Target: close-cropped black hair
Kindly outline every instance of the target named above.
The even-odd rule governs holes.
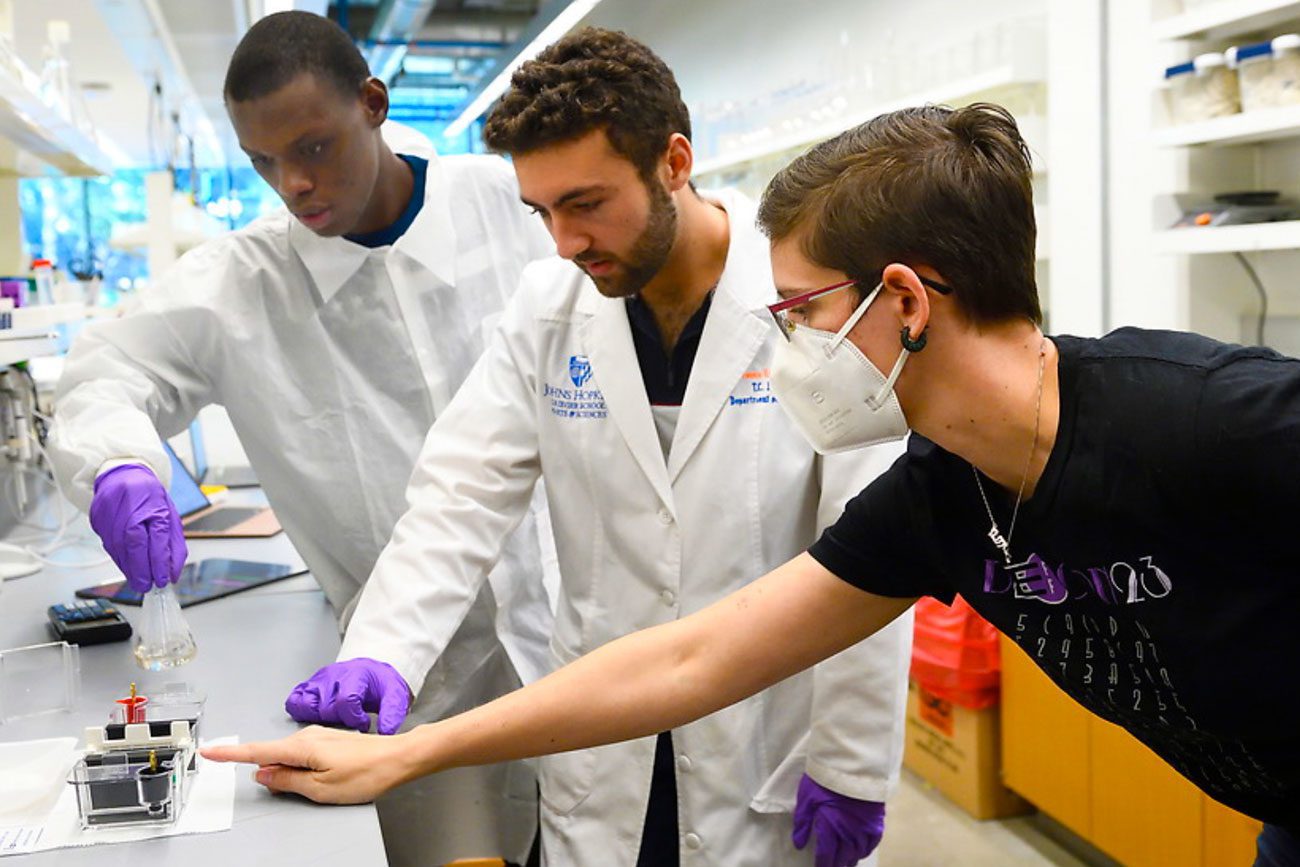
[[[304,11],[287,11],[266,16],[254,24],[243,37],[233,53],[224,82],[223,92],[226,102],[242,102],[263,97],[279,89],[304,72],[311,73],[335,86],[341,93],[349,97],[357,95],[370,74],[368,65],[349,35],[331,19]]]

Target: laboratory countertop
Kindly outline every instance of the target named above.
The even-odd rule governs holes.
[[[206,695],[204,737],[238,736],[243,742],[287,736],[299,728],[281,709],[289,688],[320,666],[333,660],[339,643],[334,615],[313,579],[307,574],[184,609],[199,651],[189,665],[159,673],[145,672],[134,663],[131,640],[80,648],[81,686],[79,705],[74,713],[50,713],[0,724],[0,742],[82,735],[84,727],[105,722],[114,699],[122,696],[134,680],[143,695],[165,684],[183,682]],[[243,765],[236,772],[233,827],[225,832],[159,838],[138,843],[55,850],[0,859],[0,867],[23,864],[93,865],[97,867],[138,867],[142,864],[183,863],[188,867],[310,864],[314,867],[384,865],[387,861],[374,805],[348,807],[320,806],[294,796],[274,796],[251,780],[252,768]],[[0,650],[53,641],[47,626],[46,606],[74,600],[74,590],[121,576],[111,564],[81,569],[49,567],[32,576],[5,581],[0,593]],[[191,561],[210,556],[301,565],[301,560],[283,533],[268,539],[188,541]],[[120,606],[127,619],[138,625],[141,608]],[[232,492],[232,502],[257,499],[257,491]],[[66,555],[83,558],[100,552],[85,546]],[[83,515],[75,526],[89,534]]]

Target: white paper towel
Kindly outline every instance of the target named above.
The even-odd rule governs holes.
[[[137,841],[160,837],[223,831],[232,827],[235,780],[235,765],[206,762],[199,757],[199,772],[194,776],[187,804],[176,824],[165,826],[143,827],[110,827],[82,830],[79,823],[74,788],[65,781],[77,755],[75,738],[0,744],[0,804],[6,805],[0,812],[0,856],[43,851],[51,849]],[[6,756],[19,768],[18,757],[26,753],[42,757],[26,763],[25,778],[30,781],[24,788],[29,806],[21,811],[8,809],[9,792]],[[205,747],[237,743],[236,737],[205,740]],[[30,782],[32,772],[40,773],[45,785],[37,785]],[[63,768],[53,777],[44,774],[60,764]]]

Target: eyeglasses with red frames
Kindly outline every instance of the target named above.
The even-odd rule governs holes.
[[[857,285],[860,281],[854,280],[847,280],[787,298],[767,307],[782,334],[788,337],[796,325],[806,323],[806,313],[802,308],[813,301],[849,287]],[[948,295],[954,291],[951,287],[918,275],[921,283],[941,294]]]

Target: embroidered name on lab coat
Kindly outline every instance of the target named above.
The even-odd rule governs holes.
[[[777,404],[777,399],[771,391],[769,367],[758,370],[750,370],[745,372],[742,377],[742,381],[728,398],[728,406],[748,406],[760,404]]]

